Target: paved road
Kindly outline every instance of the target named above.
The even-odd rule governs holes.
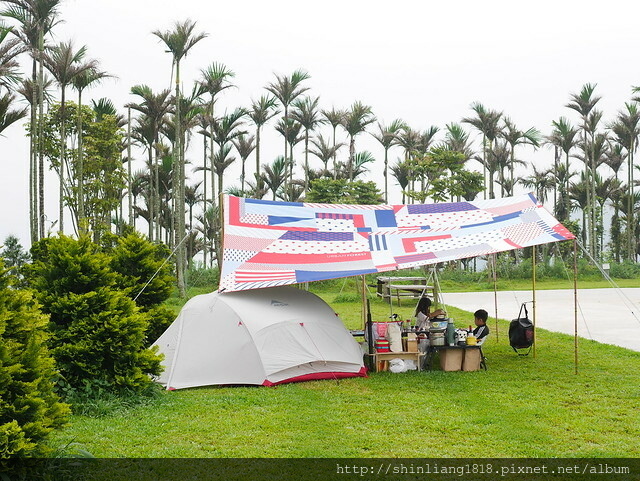
[[[640,351],[640,288],[633,288],[611,289],[578,289],[578,333],[581,337]],[[536,325],[547,330],[571,334],[574,334],[574,290],[537,290],[536,295]],[[494,292],[471,292],[469,293],[443,293],[444,303],[472,312],[480,308],[486,309],[492,319],[495,314]],[[500,291],[498,295],[498,317],[504,319],[516,319],[521,303],[533,300],[532,291]],[[526,304],[532,319],[532,304]]]

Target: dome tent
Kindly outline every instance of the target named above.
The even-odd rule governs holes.
[[[331,307],[314,294],[292,287],[275,287],[262,289],[225,293],[213,293],[196,296],[188,301],[172,324],[154,344],[164,356],[164,371],[157,380],[169,390],[210,385],[269,385],[306,380],[364,376],[366,372],[362,360],[362,351]]]

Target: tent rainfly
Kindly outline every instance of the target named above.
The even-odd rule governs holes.
[[[223,293],[217,292],[196,296],[187,302],[174,322],[154,344],[164,356],[164,371],[157,380],[169,390],[208,385],[269,385],[315,379],[331,379],[367,375],[362,360],[362,351],[331,307],[314,294],[292,287],[284,286],[250,291]]]

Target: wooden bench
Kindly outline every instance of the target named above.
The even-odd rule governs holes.
[[[435,286],[427,285],[427,277],[392,277],[377,277],[377,295],[390,303],[392,298],[396,298],[399,306],[401,297],[420,298],[423,294],[436,299],[437,297]]]

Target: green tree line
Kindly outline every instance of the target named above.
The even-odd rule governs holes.
[[[216,60],[201,68],[195,80],[181,79],[181,71],[191,52],[205,46],[208,35],[192,20],[176,21],[169,29],[150,32],[169,55],[166,68],[172,73],[173,88],[155,91],[143,82],[129,87],[132,100],[120,111],[106,98],[83,105],[83,92],[110,77],[88,53],[87,47],[52,41],[60,18],[61,0],[4,0],[1,15],[7,20],[0,33],[0,131],[21,118],[27,116],[30,142],[29,175],[31,242],[37,242],[51,231],[77,235],[90,231],[97,242],[104,233],[121,233],[127,225],[145,232],[150,240],[166,243],[175,253],[177,282],[181,294],[185,295],[185,271],[198,254],[207,266],[221,263],[220,194],[224,192],[261,199],[336,201],[333,191],[354,192],[341,186],[365,181],[367,174],[375,175],[375,188],[359,197],[350,194],[350,201],[387,202],[402,195],[402,203],[456,201],[511,196],[518,189],[532,191],[562,222],[579,219],[581,241],[593,257],[636,261],[640,245],[637,225],[640,203],[634,158],[639,131],[638,88],[632,86],[629,100],[610,122],[605,122],[596,85],[588,83],[567,97],[566,116],[550,121],[546,134],[534,127],[518,127],[507,114],[474,101],[468,116],[442,126],[411,126],[400,118],[387,122],[376,117],[373,107],[358,99],[348,106],[323,106],[321,97],[312,91],[312,76],[302,68],[287,74],[277,73],[249,103],[224,110],[219,105],[226,92],[234,86],[235,72]],[[59,213],[54,226],[45,231],[45,169],[52,168],[58,175]],[[550,169],[521,160],[527,149],[547,149]],[[263,152],[265,135],[281,137],[282,151]],[[359,149],[366,135],[378,141],[375,152]],[[25,56],[32,61],[30,74],[21,74],[18,60]],[[610,231],[605,233],[603,218],[612,211]],[[240,178],[230,178],[229,168],[239,164]],[[202,159],[192,157],[195,151],[202,152]],[[68,100],[74,91],[78,101]]]

